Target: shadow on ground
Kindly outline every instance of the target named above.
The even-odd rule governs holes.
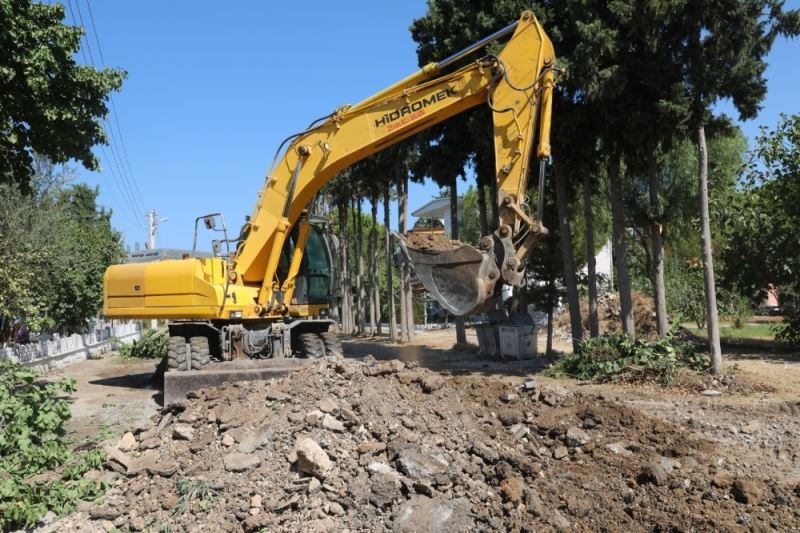
[[[379,360],[397,359],[407,363],[414,362],[420,366],[434,371],[454,374],[473,373],[480,373],[488,375],[501,375],[522,376],[540,372],[558,358],[538,355],[531,359],[506,361],[491,359],[479,354],[454,349],[436,348],[418,344],[395,344],[385,338],[365,338],[352,337],[343,339],[344,357],[351,359],[360,359],[370,355]]]

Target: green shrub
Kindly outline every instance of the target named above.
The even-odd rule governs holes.
[[[159,360],[166,356],[168,339],[168,333],[156,330],[147,330],[139,339],[134,341],[130,344],[124,344],[119,347],[119,352],[123,357],[132,358],[157,359]]]
[[[775,326],[772,329],[775,335],[775,339],[793,346],[797,346],[800,347],[800,313],[794,311],[787,314],[782,323]]]
[[[36,372],[6,360],[0,360],[0,531],[31,527],[50,509],[60,516],[75,510],[77,501],[94,499],[104,492],[105,486],[97,482],[81,479],[84,473],[100,465],[105,458],[102,451],[92,450],[79,455],[74,454],[65,443],[65,427],[71,416],[69,405],[61,395],[75,391],[74,380],[66,379],[51,383],[40,383]],[[60,474],[45,482],[32,482],[29,477],[64,466]]]
[[[579,353],[570,355],[560,360],[551,371],[552,375],[564,374],[582,379],[600,382],[617,381],[655,381],[666,384],[671,382],[679,368],[687,367],[697,371],[705,370],[709,363],[708,356],[698,352],[691,343],[672,336],[652,341],[636,339],[624,334],[582,340]]]

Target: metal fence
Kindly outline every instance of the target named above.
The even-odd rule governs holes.
[[[86,333],[67,336],[63,337],[58,335],[44,336],[26,345],[12,344],[0,349],[0,359],[7,359],[28,366],[33,366],[45,369],[61,366],[75,360],[89,358],[114,349],[120,344],[127,344],[139,338],[141,333],[140,322],[117,322],[105,324],[99,324]]]

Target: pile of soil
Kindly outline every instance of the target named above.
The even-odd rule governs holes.
[[[654,302],[652,298],[639,292],[633,292],[632,297],[632,308],[635,328],[637,336],[646,338],[655,336],[657,331]],[[620,321],[621,307],[616,293],[606,293],[598,296],[598,318],[600,334],[613,334],[622,332]],[[559,333],[564,335],[567,339],[571,339],[569,311],[565,309],[559,316],[555,323]],[[580,307],[583,329],[588,335],[589,328],[589,313],[588,298],[583,298],[580,302]]]
[[[465,244],[460,241],[451,239],[443,233],[413,232],[407,235],[406,241],[408,247],[421,250],[432,250],[451,251],[459,248]]]
[[[725,460],[724,451],[687,429],[657,420],[599,394],[577,394],[558,387],[545,387],[534,381],[488,379],[474,376],[445,376],[398,361],[377,362],[369,356],[364,362],[325,358],[279,381],[242,383],[198,391],[131,433],[109,450],[107,472],[90,474],[117,478],[103,501],[83,508],[87,521],[63,521],[57,528],[195,531],[489,531],[592,530],[787,529],[800,525],[800,487],[783,485]]]

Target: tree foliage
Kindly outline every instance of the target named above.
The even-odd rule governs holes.
[[[32,194],[24,194],[17,185],[0,184],[0,307],[6,315],[24,317],[33,328],[38,330],[70,332],[82,329],[89,318],[97,314],[102,304],[102,279],[106,268],[124,257],[121,236],[110,224],[111,213],[97,206],[96,201],[99,191],[82,184],[67,184],[65,174],[54,174],[51,164],[38,159]]]
[[[108,112],[106,104],[109,93],[120,88],[125,74],[121,70],[107,68],[100,71],[91,66],[77,64],[74,58],[80,47],[82,29],[63,24],[64,6],[58,3],[40,3],[29,0],[0,0],[0,118],[0,183],[15,184],[27,193],[33,171],[34,153],[42,154],[56,163],[65,163],[73,158],[92,171],[98,167],[98,162],[91,150],[92,146],[107,142],[100,121]]]

